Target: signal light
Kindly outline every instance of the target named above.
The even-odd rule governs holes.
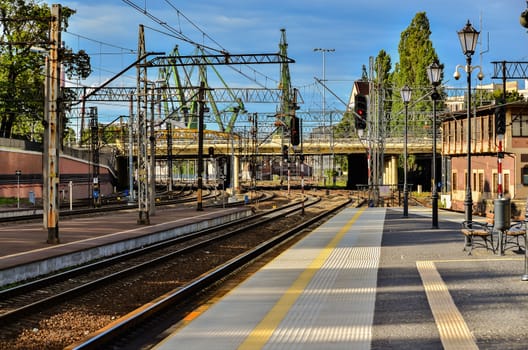
[[[506,131],[506,124],[505,111],[504,106],[500,106],[495,109],[495,131],[497,135],[504,135]]]
[[[291,144],[295,146],[299,145],[300,143],[301,134],[300,125],[300,120],[297,116],[292,116],[290,122],[290,132]]]
[[[356,114],[355,117],[355,126],[357,130],[362,130],[366,129],[367,109],[368,104],[367,103],[367,99],[365,95],[355,95],[355,97],[354,110]]]

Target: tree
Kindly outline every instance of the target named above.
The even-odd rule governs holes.
[[[34,52],[36,47],[46,50],[49,46],[49,30],[51,14],[50,7],[35,0],[0,0],[0,137],[12,137],[14,131],[25,136],[29,135],[29,130],[35,130],[35,123],[43,121],[44,112],[44,86],[45,74],[43,70],[45,57],[42,53]],[[65,70],[68,75],[78,75],[82,78],[86,78],[91,72],[88,54],[82,52],[74,53],[66,49],[60,54],[65,66]],[[63,8],[62,15],[62,27],[67,29],[68,19],[76,12],[68,8]]]
[[[391,109],[392,105],[392,99],[390,98],[392,94],[391,67],[392,69],[391,56],[384,50],[380,50],[375,60],[374,79],[373,78],[376,88],[375,90],[376,94],[381,94],[381,106],[382,110],[380,114],[384,116],[382,122],[382,130],[388,133],[390,131],[388,123]],[[372,99],[373,93],[371,97]]]
[[[384,93],[384,96],[390,97],[392,89],[391,72],[392,64],[390,55],[384,50],[380,50],[375,60],[375,70],[374,72],[375,76],[374,81],[380,86]],[[386,98],[384,102],[384,111],[390,111],[391,102],[389,98]]]
[[[404,107],[400,94],[400,90],[404,85],[408,85],[413,91],[413,98],[409,107],[409,121],[410,137],[414,136],[415,132],[423,131],[424,125],[430,125],[430,120],[429,113],[423,113],[432,110],[432,104],[429,98],[422,98],[431,91],[431,85],[427,76],[427,67],[438,57],[430,38],[431,33],[429,21],[425,12],[419,12],[415,16],[408,27],[401,33],[400,40],[398,47],[399,57],[399,62],[395,65],[395,69],[392,75],[392,84],[393,88],[392,95],[391,124],[391,129],[403,131]]]

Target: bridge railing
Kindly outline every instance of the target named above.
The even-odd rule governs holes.
[[[368,205],[372,207],[376,206],[387,207],[402,206],[403,202],[404,184],[385,184],[381,185],[365,184],[355,184],[358,192],[358,196],[367,200]],[[407,188],[410,194],[413,184],[407,184]]]

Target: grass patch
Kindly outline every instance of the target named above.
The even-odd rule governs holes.
[[[5,197],[7,198],[0,197],[0,205],[8,205],[17,204],[17,198],[11,197]]]

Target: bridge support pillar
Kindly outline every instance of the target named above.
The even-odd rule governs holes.
[[[240,191],[240,181],[239,177],[240,171],[240,157],[236,155],[233,158],[233,183],[232,181],[233,195],[234,195]]]
[[[384,162],[383,173],[383,184],[391,184],[393,180],[391,170],[392,169],[390,160]]]
[[[390,161],[390,171],[389,169],[391,176],[391,184],[398,184],[398,160],[397,156],[393,155],[392,154]]]

